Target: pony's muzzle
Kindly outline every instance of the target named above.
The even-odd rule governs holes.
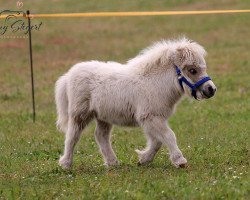
[[[208,98],[210,98],[214,96],[216,92],[217,88],[216,87],[213,83],[214,82],[210,81],[206,84],[203,85],[205,86],[203,86],[201,91],[203,95],[207,97]]]

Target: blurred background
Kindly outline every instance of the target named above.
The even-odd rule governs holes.
[[[243,71],[243,76],[247,76],[249,52],[249,14],[218,14],[216,15],[197,15],[142,17],[112,17],[78,18],[38,18],[31,21],[35,24],[43,23],[39,31],[33,31],[33,44],[37,105],[37,111],[41,114],[51,109],[49,105],[53,105],[53,85],[56,79],[74,64],[78,62],[92,59],[105,61],[112,60],[124,63],[130,58],[136,56],[140,50],[161,39],[170,39],[185,36],[202,44],[208,52],[207,62],[211,75],[222,76],[233,75]],[[57,0],[49,1],[39,0],[31,1],[25,0],[21,10],[30,9],[31,13],[59,13],[113,11],[147,11],[170,10],[201,10],[224,9],[246,9],[250,3],[242,0],[202,1],[191,0],[149,1],[145,0],[125,1],[113,1],[109,0],[99,1],[83,1]],[[30,108],[29,99],[30,93],[28,39],[0,39],[1,63],[1,110],[8,110],[8,112],[28,112]],[[16,1],[1,1],[1,10],[8,9],[17,10]],[[233,81],[238,81],[244,77],[240,77]]]

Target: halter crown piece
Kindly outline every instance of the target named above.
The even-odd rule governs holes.
[[[176,66],[175,65],[176,69],[176,72],[179,82],[180,85],[183,91],[184,91],[183,83],[184,83],[191,89],[191,93],[194,98],[197,99],[196,92],[198,87],[202,85],[204,83],[212,79],[208,76],[205,77],[200,80],[194,84],[193,84],[186,79],[181,73],[181,70]]]

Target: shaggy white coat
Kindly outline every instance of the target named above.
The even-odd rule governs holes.
[[[95,137],[107,165],[114,165],[118,163],[116,156],[111,146],[110,139],[110,135],[112,124],[123,126],[138,126],[142,127],[147,139],[147,147],[143,150],[136,150],[139,156],[139,163],[141,164],[152,161],[155,155],[163,143],[168,147],[170,155],[170,159],[176,167],[185,167],[187,162],[177,145],[176,138],[174,133],[167,124],[167,119],[173,114],[175,106],[183,94],[191,96],[189,88],[184,85],[184,92],[179,85],[175,69],[175,65],[179,66],[182,72],[187,79],[194,83],[206,75],[206,64],[204,58],[206,53],[203,47],[192,41],[183,38],[179,40],[165,41],[159,42],[144,50],[136,57],[132,59],[125,64],[121,64],[114,62],[101,62],[97,61],[83,62],[75,65],[56,82],[55,95],[58,116],[57,125],[65,133],[65,147],[64,154],[60,159],[59,163],[64,168],[68,168],[72,165],[74,145],[77,143],[84,128],[92,119],[96,118],[96,124]],[[200,89],[196,91],[198,99],[204,99],[205,97]],[[193,67],[199,72],[195,75],[191,75],[188,70]],[[201,86],[202,90],[208,85],[215,87],[211,80]]]

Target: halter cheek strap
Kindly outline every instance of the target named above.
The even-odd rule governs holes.
[[[198,87],[200,86],[211,79],[209,76],[207,76],[203,78],[194,84],[193,84],[186,79],[181,73],[181,70],[176,66],[175,65],[176,69],[176,72],[179,82],[180,85],[183,90],[184,90],[183,83],[184,83],[191,89],[191,93],[194,98],[197,99],[196,92]]]

